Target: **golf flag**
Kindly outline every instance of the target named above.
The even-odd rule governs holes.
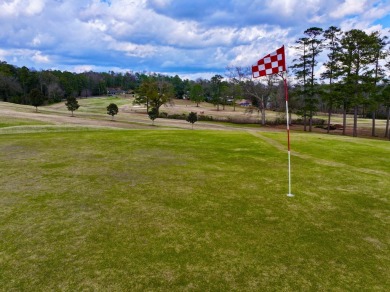
[[[260,77],[286,71],[286,67],[285,56],[284,46],[281,47],[274,52],[267,55],[258,61],[257,64],[252,66],[252,74],[254,78]]]
[[[258,60],[257,64],[252,66],[252,74],[253,78],[256,78],[268,75],[278,74],[279,73],[286,72],[286,76],[283,74],[282,78],[284,82],[285,93],[286,107],[287,132],[288,156],[288,192],[287,196],[291,197],[295,196],[291,192],[291,162],[290,139],[290,126],[288,106],[288,93],[286,65],[285,52],[283,45],[282,47],[273,52]]]

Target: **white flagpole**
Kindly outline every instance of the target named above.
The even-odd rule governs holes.
[[[291,192],[291,158],[290,139],[290,130],[289,123],[290,125],[289,119],[288,100],[288,95],[287,76],[287,71],[285,77],[283,77],[285,90],[286,110],[287,129],[288,149],[288,192],[287,196],[289,197],[293,197],[294,196]]]

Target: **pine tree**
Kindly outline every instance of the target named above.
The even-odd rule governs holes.
[[[294,48],[300,53],[298,58],[293,60],[294,64],[291,68],[295,74],[296,78],[297,78],[298,84],[296,87],[295,94],[296,96],[300,96],[303,102],[299,113],[303,117],[304,127],[304,131],[308,130],[307,129],[307,112],[309,108],[308,105],[308,82],[307,82],[310,71],[309,66],[309,39],[305,37],[299,39],[296,42],[297,45]]]
[[[313,27],[308,29],[304,32],[308,37],[308,61],[309,69],[307,93],[308,98],[307,102],[309,113],[309,131],[312,132],[312,119],[315,112],[317,108],[317,101],[315,97],[318,93],[317,82],[315,75],[315,68],[317,64],[317,59],[319,55],[322,51],[322,40],[318,38],[323,34],[323,28]]]
[[[215,105],[217,105],[217,109],[219,112],[219,106],[221,103],[222,84],[222,82],[223,76],[219,75],[216,75],[211,78],[210,90],[211,92],[212,103]]]
[[[332,26],[325,30],[323,35],[325,38],[324,47],[329,51],[328,55],[328,61],[323,64],[326,69],[321,75],[321,79],[329,79],[329,85],[328,90],[322,93],[322,99],[327,103],[328,112],[327,133],[329,133],[330,129],[331,116],[333,108],[338,99],[337,91],[335,86],[335,82],[340,74],[339,69],[338,62],[341,51],[340,38],[342,33],[340,29],[334,26]]]
[[[341,41],[343,51],[340,59],[343,71],[343,89],[344,101],[343,134],[345,134],[346,120],[346,112],[348,106],[352,106],[354,110],[353,136],[357,137],[357,122],[359,107],[363,102],[363,95],[367,87],[368,66],[371,61],[370,53],[369,53],[372,43],[369,36],[362,30],[353,29],[345,33]]]
[[[66,105],[68,110],[71,111],[72,115],[73,118],[73,115],[74,117],[73,112],[79,108],[79,105],[77,99],[73,96],[71,96],[67,98],[67,102],[64,104]]]
[[[370,48],[371,61],[373,64],[373,68],[371,71],[371,84],[368,103],[371,111],[372,121],[372,136],[376,136],[376,112],[380,104],[381,98],[382,97],[380,92],[381,88],[377,85],[383,80],[385,76],[385,72],[379,62],[387,57],[387,53],[384,49],[387,44],[387,37],[381,37],[379,32],[374,32],[369,35],[371,45]]]

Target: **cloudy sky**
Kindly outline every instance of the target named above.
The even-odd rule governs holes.
[[[390,0],[0,0],[0,60],[18,66],[24,66],[37,69],[55,69],[82,72],[91,70],[100,72],[115,71],[159,72],[194,79],[199,77],[208,78],[217,73],[221,74],[228,65],[248,66],[254,63],[260,58],[284,44],[287,48],[297,40],[307,28],[317,26],[325,29],[332,25],[340,27],[345,31],[355,27],[369,32],[377,30],[382,31],[382,35],[389,35],[390,25]],[[287,61],[292,60],[293,50],[287,49]]]

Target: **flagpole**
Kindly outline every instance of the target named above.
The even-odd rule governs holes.
[[[284,82],[285,91],[286,109],[287,132],[288,142],[288,192],[287,196],[291,197],[295,196],[291,193],[291,162],[290,139],[290,126],[288,106],[288,95],[287,76],[286,61],[285,54],[284,45],[272,53],[267,55],[259,60],[256,64],[252,66],[252,74],[253,78],[281,73],[280,77],[281,76]],[[284,73],[286,74],[284,77]]]
[[[289,118],[288,99],[288,95],[287,76],[287,71],[285,77],[283,76],[285,91],[286,111],[287,130],[288,150],[288,192],[287,196],[289,197],[293,197],[294,196],[291,192],[291,158],[290,139],[290,123]]]

